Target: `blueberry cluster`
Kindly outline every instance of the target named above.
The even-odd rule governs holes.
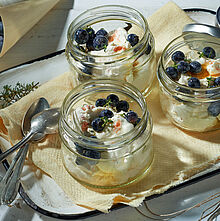
[[[3,45],[4,37],[3,23],[1,19],[1,16],[0,19],[0,53]]]
[[[135,125],[140,121],[140,119],[137,114],[133,111],[128,111],[129,109],[129,105],[127,101],[123,100],[119,100],[119,98],[118,96],[114,94],[111,94],[106,97],[108,98],[101,98],[96,100],[95,106],[98,107],[105,107],[109,106],[114,109],[118,112],[122,111],[127,113],[123,115],[127,121]],[[104,130],[105,126],[113,123],[111,120],[111,119],[114,115],[114,114],[111,110],[107,109],[105,109],[101,111],[98,117],[93,120],[91,124],[93,129],[97,132],[100,132]]]
[[[175,65],[167,67],[166,70],[167,75],[173,80],[176,81],[178,81],[181,76],[181,74],[191,73],[192,74],[198,74],[202,71],[202,67],[200,63],[197,61],[192,61],[187,59],[185,55],[182,51],[177,51],[172,54],[171,58]],[[204,56],[204,57],[213,59],[214,57],[215,59],[216,54],[214,49],[210,47],[205,47],[200,55],[200,57]],[[201,87],[199,79],[195,77],[191,77],[188,81],[188,86],[192,88],[199,88]],[[215,86],[219,86],[219,79],[217,78],[215,79],[214,80],[214,84]]]
[[[86,27],[88,28],[78,28],[74,34],[74,39],[78,46],[77,46],[79,50],[83,51],[83,52],[96,50],[97,51],[104,49],[108,46],[108,42],[109,34],[104,28],[102,28],[95,33],[95,31],[90,27]],[[131,46],[135,46],[139,41],[139,37],[135,34],[129,34],[127,37],[127,39],[131,45]],[[87,45],[86,46],[86,48],[79,46],[83,44]]]
[[[171,58],[174,63],[174,65],[166,68],[166,72],[170,78],[176,81],[180,78],[181,74],[185,74],[188,72],[195,74],[201,73],[202,69],[202,68],[201,64],[197,61],[190,61],[186,58],[185,54],[181,51],[177,51],[172,54]],[[207,110],[209,115],[212,116],[217,117],[220,113],[220,101],[217,101],[210,103]],[[214,49],[210,47],[205,47],[201,53],[199,53],[200,57],[204,57],[214,59],[216,55],[216,53]],[[188,81],[188,86],[191,88],[200,88],[200,82],[198,78],[194,77],[190,77]],[[220,86],[220,77],[212,78],[214,77],[207,77],[208,83],[209,83],[209,87],[216,87]],[[179,87],[175,90],[186,94],[191,94],[190,90],[183,88]],[[185,103],[188,101],[185,101],[175,96],[174,97],[175,99],[181,102]],[[207,95],[210,92],[212,95],[213,91],[207,91]],[[217,96],[219,96],[218,91],[216,95]]]
[[[106,48],[108,44],[108,33],[105,29],[101,29],[96,32],[90,27],[83,29],[81,28],[77,30],[76,31],[74,34],[74,39],[79,45],[84,44],[86,44],[86,50],[88,51],[97,50],[101,50]]]

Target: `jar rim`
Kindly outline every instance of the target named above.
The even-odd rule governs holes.
[[[201,95],[200,93],[204,94],[204,92],[213,92],[215,95],[216,91],[220,90],[220,87],[206,88],[192,88],[185,85],[183,85],[172,79],[166,74],[165,61],[164,61],[166,53],[171,49],[173,50],[182,43],[183,45],[183,43],[187,44],[185,40],[184,42],[184,39],[187,39],[187,41],[203,40],[206,38],[210,41],[215,44],[219,44],[220,45],[217,41],[215,41],[216,38],[212,36],[208,35],[204,33],[183,33],[175,38],[167,44],[162,53],[160,57],[157,74],[158,78],[158,79],[161,83],[160,71],[159,70],[161,65],[163,73],[163,77],[168,83],[172,83],[174,86],[179,87],[190,90],[190,91],[194,93],[190,94],[190,97],[197,97]],[[182,38],[183,38],[183,41],[177,41]],[[192,39],[192,37],[196,38],[197,39]],[[184,94],[183,92],[180,93]]]
[[[133,8],[128,6],[116,5],[104,5],[102,6],[98,6],[87,10],[81,13],[73,20],[69,26],[67,33],[67,36],[68,44],[70,44],[71,48],[74,48],[79,55],[84,56],[88,56],[88,55],[93,58],[102,58],[107,57],[114,58],[118,56],[122,56],[124,53],[125,55],[130,53],[134,50],[142,48],[146,45],[147,45],[146,41],[148,41],[149,37],[148,33],[149,31],[149,27],[148,23],[146,19],[142,14],[142,13],[137,10]],[[76,25],[80,23],[80,19],[81,16],[91,12],[91,11],[96,10],[109,8],[114,7],[116,7],[115,8],[128,10],[137,14],[142,21],[144,26],[143,29],[144,29],[144,33],[142,37],[138,43],[134,46],[126,50],[119,53],[107,55],[93,55],[82,51],[76,47],[71,40],[71,31],[72,27],[74,24],[74,22],[76,27],[75,29],[76,31],[79,27]],[[137,50],[136,54],[138,54],[142,52],[142,50]],[[79,21],[79,22],[76,22],[78,19]]]
[[[147,125],[150,124],[150,130],[148,136],[150,136],[152,131],[152,123],[150,115],[147,109],[147,105],[145,99],[139,90],[132,85],[126,82],[120,80],[106,79],[97,79],[95,80],[91,80],[87,82],[77,86],[72,90],[68,93],[63,102],[61,109],[61,116],[65,116],[62,119],[62,123],[64,124],[65,128],[72,136],[72,137],[76,138],[76,141],[83,144],[83,140],[88,142],[85,143],[88,144],[89,141],[93,141],[92,143],[89,143],[88,148],[89,146],[93,147],[93,142],[95,146],[95,149],[100,150],[106,149],[110,150],[114,150],[120,148],[122,143],[124,144],[127,143],[131,142],[134,138],[135,137],[140,136],[142,133],[142,128],[147,128]],[[65,113],[65,109],[70,101],[71,100],[75,98],[71,96],[76,92],[75,96],[79,97],[81,95],[77,91],[79,90],[80,92],[82,88],[87,88],[87,89],[91,88],[91,86],[101,84],[105,85],[111,83],[111,85],[122,85],[128,89],[128,88],[137,95],[140,99],[142,103],[143,107],[142,108],[143,113],[140,121],[133,129],[122,135],[116,137],[110,138],[100,139],[100,143],[98,138],[94,143],[94,139],[95,138],[91,138],[75,130],[68,124],[67,119],[67,113]],[[107,143],[111,143],[110,147],[108,147],[108,144],[103,144],[103,141]],[[149,139],[149,137],[146,138]],[[69,107],[71,106],[70,104]]]

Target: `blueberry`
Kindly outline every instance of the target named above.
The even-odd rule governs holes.
[[[100,159],[101,157],[100,151],[99,153],[98,151],[83,147],[80,145],[76,143],[75,142],[76,147],[76,151],[81,155],[89,158],[96,159]],[[85,158],[79,157],[77,155],[76,161],[75,161],[77,165],[80,165],[88,163],[91,165],[97,164],[96,163],[96,161],[84,159]]]
[[[201,72],[202,68],[201,64],[197,61],[194,61],[190,63],[190,72],[194,73],[198,73]]]
[[[88,75],[92,75],[92,68],[87,66],[83,66],[82,72]]]
[[[118,112],[122,111],[127,112],[129,108],[129,106],[128,102],[124,100],[121,100],[117,103],[116,108],[117,112]]]
[[[93,44],[93,39],[91,40],[89,39],[86,43],[86,47],[88,51],[91,51],[95,50]]]
[[[97,151],[86,148],[83,148],[82,153],[81,155],[91,158],[96,159],[100,159],[100,153]]]
[[[92,69],[90,67],[84,66],[81,71],[85,74],[83,74],[79,73],[78,75],[78,79],[80,82],[84,82],[89,80],[92,78],[88,75],[92,75]]]
[[[216,89],[214,89],[218,86],[214,84],[213,85],[209,85],[208,87],[208,91],[207,89],[205,93],[210,96],[207,97],[214,98],[220,98],[220,90]],[[213,87],[213,91],[212,89]]]
[[[3,37],[3,36],[0,36],[0,53],[3,45],[4,38]]]
[[[94,49],[98,51],[99,50],[106,49],[106,48],[108,45],[108,39],[106,37],[99,35],[100,36],[96,36],[93,41],[93,45]]]
[[[218,102],[212,102],[209,106],[207,110],[208,110],[208,113],[212,116],[217,117],[220,113],[220,101],[216,101]]]
[[[89,39],[89,35],[87,31],[83,29],[80,29],[76,30],[76,31],[74,35],[74,40],[79,44],[85,44]]]
[[[190,90],[185,88],[179,87],[178,86],[175,90],[178,92],[181,92],[186,94],[190,94],[192,92]]]
[[[213,98],[220,98],[220,91],[218,90],[213,90],[209,88],[215,88],[215,86],[213,85],[208,87],[209,89],[210,90],[206,90],[206,94],[209,95],[206,97]]]
[[[173,62],[178,63],[179,61],[183,61],[185,58],[185,56],[183,52],[181,51],[177,51],[173,53],[171,57],[171,58]]]
[[[127,39],[131,45],[132,47],[136,45],[139,41],[139,37],[135,34],[129,34],[127,38]]]
[[[135,124],[137,122],[138,118],[138,117],[137,113],[133,111],[130,111],[125,114],[125,119],[130,123]]]
[[[86,31],[87,31],[89,35],[89,39],[88,40],[86,43],[86,48],[89,50],[87,51],[91,51],[94,50],[93,43],[93,41],[95,37],[95,31],[91,28],[87,28]]]
[[[189,70],[190,72],[190,67],[189,63],[188,63],[184,61],[180,61],[177,65],[177,71],[182,74],[187,73]]]
[[[3,24],[1,20],[0,21],[0,35],[3,36],[4,34]]]
[[[138,118],[134,125],[135,127],[141,120],[142,119],[138,117]]]
[[[99,115],[99,117],[103,117],[112,118],[114,115],[112,111],[107,109],[103,110],[102,110]]]
[[[216,77],[218,78],[215,78],[214,83],[215,86],[220,86],[220,77]]]
[[[103,107],[107,102],[107,100],[105,99],[97,99],[95,105],[97,107]]]
[[[93,40],[95,36],[95,31],[90,27],[88,28],[86,28],[86,30],[89,36],[89,40]]]
[[[150,54],[152,48],[150,44],[149,45],[148,43],[147,48],[145,52],[147,55]]]
[[[114,107],[116,107],[119,101],[119,100],[118,96],[114,94],[109,94],[111,95],[107,96],[107,101],[110,101],[110,105]]]
[[[192,88],[200,88],[200,83],[199,79],[195,77],[191,77],[188,81],[188,86]]]
[[[96,32],[96,36],[103,36],[107,38],[108,40],[108,32],[103,28],[102,28]]]
[[[180,76],[176,68],[172,67],[167,67],[166,70],[167,75],[173,80],[177,81],[180,77]]]
[[[178,86],[175,90],[178,92],[180,92],[185,94],[189,94],[192,92],[190,90],[185,88],[179,87]],[[182,99],[177,96],[173,96],[173,98],[180,102],[186,103],[189,102]]]
[[[202,52],[203,52],[203,55],[208,58],[212,58],[211,59],[215,58],[216,54],[214,49],[210,47],[205,47]]]
[[[100,118],[95,118],[92,122],[91,124],[93,129],[98,132],[99,132],[103,131],[104,127],[104,120]]]

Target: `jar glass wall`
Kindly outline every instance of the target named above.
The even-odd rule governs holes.
[[[161,56],[158,67],[157,76],[159,81],[160,93],[160,102],[163,110],[168,119],[180,128],[192,131],[202,132],[220,129],[220,86],[212,82],[220,76],[219,66],[220,62],[220,40],[207,34],[189,33],[178,37],[169,43],[164,50]],[[193,73],[190,71],[181,75],[180,79],[174,80],[167,74],[166,69],[167,67],[172,65],[177,67],[179,63],[173,65],[172,56],[177,51],[182,51],[186,56],[185,61],[190,62],[196,60],[201,61],[202,59],[205,63],[201,65],[202,69],[199,73]],[[213,59],[204,57],[202,52],[205,47],[210,47],[214,49],[217,55]],[[201,84],[199,87],[191,86],[188,81],[192,78],[197,78]],[[182,84],[185,79],[186,84]]]
[[[77,82],[79,84],[91,79],[105,78],[120,79],[130,83],[137,87],[144,95],[148,95],[152,88],[156,71],[156,67],[155,46],[154,39],[150,31],[146,20],[143,15],[134,9],[125,6],[108,5],[104,6],[98,7],[86,11],[77,17],[71,24],[68,30],[68,41],[66,47],[66,56],[70,66],[74,78]],[[82,28],[86,29],[88,26],[96,32],[101,29],[105,29],[108,33],[108,47],[104,50],[88,50],[85,44],[80,45],[74,41],[74,33],[79,29]],[[136,34],[139,38],[139,42],[135,45],[131,47],[127,40],[128,34]]]
[[[124,186],[140,179],[146,172],[150,166],[153,158],[152,135],[152,122],[151,117],[147,109],[145,100],[142,94],[135,88],[131,85],[122,81],[111,80],[107,79],[100,79],[85,83],[77,87],[68,94],[63,103],[61,113],[61,118],[59,124],[59,132],[62,142],[63,163],[70,175],[80,182],[86,185],[97,188],[112,188]],[[84,129],[84,123],[81,121],[85,116],[92,121],[101,107],[94,107],[96,100],[107,96],[113,93],[118,96],[121,100],[127,101],[131,109],[137,113],[140,119],[139,122],[124,132],[119,134],[117,130],[130,127],[122,118],[126,113],[118,112],[121,118],[120,128],[117,120],[115,125],[113,118],[111,118],[113,123],[105,130],[101,132],[97,132],[96,136],[90,136]],[[83,110],[87,112],[81,119],[78,114],[84,111]],[[115,117],[118,113],[114,112]]]

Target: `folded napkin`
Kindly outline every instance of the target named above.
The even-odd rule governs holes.
[[[4,0],[0,2],[0,16],[2,20],[4,29],[4,40],[2,50],[0,50],[0,57],[4,55],[21,37],[25,34],[38,22],[57,4],[59,0]]]
[[[153,121],[153,143],[155,155],[151,168],[144,178],[137,183],[131,185],[123,188],[108,190],[93,190],[85,187],[72,178],[63,166],[60,148],[60,141],[58,135],[50,135],[40,143],[32,145],[27,158],[37,167],[53,178],[54,180],[72,200],[76,204],[89,208],[107,212],[111,208],[113,204],[122,203],[135,207],[139,206],[143,201],[146,196],[162,193],[171,187],[177,185],[197,173],[213,165],[220,161],[220,130],[207,133],[197,133],[185,132],[176,127],[167,120],[160,107],[157,85],[147,99],[148,107],[152,115]],[[71,73],[65,73],[42,85],[35,91],[26,96],[14,104],[0,111],[0,135],[4,138],[8,140],[13,144],[22,138],[20,127],[23,114],[34,100],[39,97],[44,96],[50,103],[52,107],[60,106],[65,96],[74,86]],[[171,2],[169,2],[148,19],[149,24],[156,41],[156,53],[159,56],[166,44],[175,37],[181,34],[184,25],[193,22],[178,6]]]

